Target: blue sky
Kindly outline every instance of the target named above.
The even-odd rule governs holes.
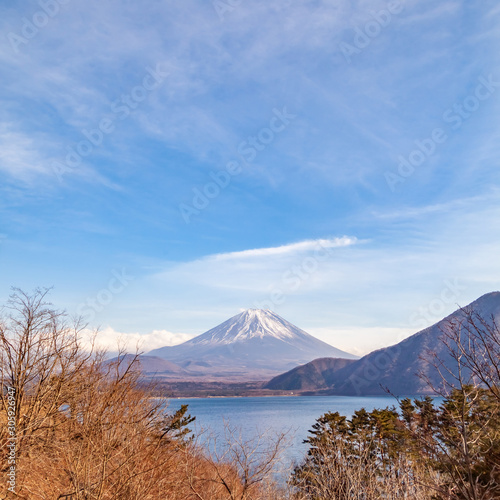
[[[92,327],[101,326],[103,342],[144,339],[144,349],[175,343],[201,333],[248,307],[266,307],[335,346],[360,353],[396,342],[485,293],[500,289],[499,187],[500,131],[500,8],[495,1],[322,1],[318,0],[145,2],[44,0],[0,4],[0,300],[4,304],[12,288],[54,287],[50,298],[56,306],[84,316]]]

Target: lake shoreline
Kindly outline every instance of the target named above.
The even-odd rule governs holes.
[[[263,389],[262,386],[265,382],[261,381],[256,382],[252,381],[248,382],[208,382],[168,380],[154,380],[148,379],[147,384],[152,382],[155,386],[154,392],[155,396],[171,399],[186,398],[199,398],[203,399],[226,398],[232,398],[281,397],[285,398],[290,397],[331,397],[333,396],[357,398],[362,397],[394,397],[390,394],[334,394],[332,389],[306,390],[281,390]],[[436,394],[421,393],[411,398],[428,396],[435,397],[440,397]],[[397,395],[401,398],[411,396],[403,395]]]

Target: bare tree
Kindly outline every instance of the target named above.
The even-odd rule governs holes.
[[[459,367],[458,373],[463,377],[465,371],[469,380],[466,382],[486,387],[496,399],[500,402],[500,331],[496,319],[493,315],[487,318],[471,308],[461,308],[462,318],[450,322],[443,330],[443,339],[451,355]],[[464,386],[464,379],[458,379],[459,384]]]
[[[138,355],[126,355],[122,351],[114,360],[106,360],[106,353],[95,349],[84,350],[81,341],[82,325],[77,321],[70,326],[64,314],[54,310],[46,301],[47,291],[36,290],[32,296],[16,289],[0,322],[0,379],[2,384],[0,414],[0,423],[6,422],[8,409],[14,393],[17,430],[17,476],[16,497],[43,500],[67,499],[76,500],[153,500],[166,497],[172,500],[278,498],[271,492],[267,498],[259,487],[270,474],[277,450],[260,456],[260,450],[239,449],[234,444],[232,454],[215,464],[193,440],[187,438],[186,426],[192,421],[185,405],[172,414],[166,414],[166,401],[154,396],[154,386],[146,385],[139,370]],[[0,425],[0,445],[4,445],[8,437],[8,426]],[[4,474],[8,469],[7,461],[3,455],[0,459],[0,469]],[[0,483],[0,498],[7,494],[5,482]],[[258,455],[264,460],[260,463],[255,459]]]
[[[0,379],[2,386],[0,393],[2,409],[6,408],[6,388],[12,388],[15,395],[15,406],[18,453],[23,454],[25,441],[42,429],[52,428],[58,419],[60,407],[66,396],[65,392],[69,382],[93,354],[81,350],[78,338],[83,328],[81,323],[77,321],[70,327],[65,315],[50,308],[50,304],[45,301],[48,290],[37,290],[31,296],[16,288],[7,305],[8,314],[0,323]]]
[[[224,427],[224,436],[222,440],[217,436],[211,435],[205,445],[211,452],[211,456],[205,456],[205,463],[215,476],[210,480],[222,486],[227,500],[246,500],[270,498],[278,498],[277,494],[278,488],[273,479],[273,475],[277,473],[280,467],[281,456],[286,445],[287,439],[287,433],[281,433],[275,436],[270,436],[268,432],[262,432],[252,439],[245,441],[240,431],[225,422]],[[200,500],[210,500],[202,491],[195,489],[193,483],[193,490]]]
[[[424,439],[422,435],[417,436],[422,447],[432,451],[439,459],[445,474],[433,485],[440,498],[482,500],[495,498],[499,494],[500,462],[499,448],[500,433],[500,333],[494,316],[486,318],[472,308],[462,308],[459,316],[452,319],[441,328],[441,340],[446,348],[443,353],[427,352],[423,360],[431,366],[439,376],[440,384],[434,383],[430,373],[420,373],[420,377],[438,394],[446,398],[442,411],[442,424],[438,439]]]

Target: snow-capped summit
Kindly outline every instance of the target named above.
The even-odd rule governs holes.
[[[194,370],[199,373],[215,373],[241,377],[247,375],[251,378],[259,377],[265,372],[266,376],[282,372],[317,358],[327,356],[339,358],[356,359],[356,356],[340,350],[312,336],[269,310],[248,309],[206,332],[182,344],[175,346],[168,346],[151,351],[148,355],[155,356],[171,361],[189,370]]]
[[[293,339],[295,336],[308,335],[304,332],[276,314],[269,310],[255,309],[248,309],[221,324],[195,339],[197,344],[211,344],[216,343],[225,344],[257,338],[271,337],[285,341]]]

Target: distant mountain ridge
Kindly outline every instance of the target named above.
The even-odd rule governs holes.
[[[441,377],[430,364],[422,359],[430,351],[445,361],[448,367],[453,368],[454,364],[448,354],[447,348],[440,339],[443,330],[449,323],[462,321],[465,314],[460,308],[439,322],[409,337],[396,345],[374,351],[358,360],[330,373],[327,390],[325,390],[325,382],[320,379],[313,389],[311,382],[311,369],[318,360],[293,370],[296,378],[291,381],[289,372],[273,379],[267,385],[288,379],[288,387],[306,385],[309,390],[319,391],[323,394],[342,395],[385,395],[385,387],[398,396],[415,395],[432,393],[432,388],[416,374],[420,372],[428,377],[435,388],[441,384]],[[492,317],[500,325],[500,292],[492,292],[482,296],[464,308],[464,310],[473,310],[487,320]]]
[[[249,309],[231,318],[201,335],[179,345],[164,347],[150,351],[147,355],[170,361],[195,375],[207,375],[213,377],[237,377],[252,380],[264,380],[273,376],[319,357],[325,356],[350,359],[358,359],[355,355],[340,350],[312,336],[269,310]]]
[[[339,358],[318,358],[306,364],[295,368],[285,373],[275,377],[263,385],[263,389],[293,391],[299,391],[325,389],[330,387],[333,382],[333,376],[335,372],[351,364],[356,362],[356,360]]]

